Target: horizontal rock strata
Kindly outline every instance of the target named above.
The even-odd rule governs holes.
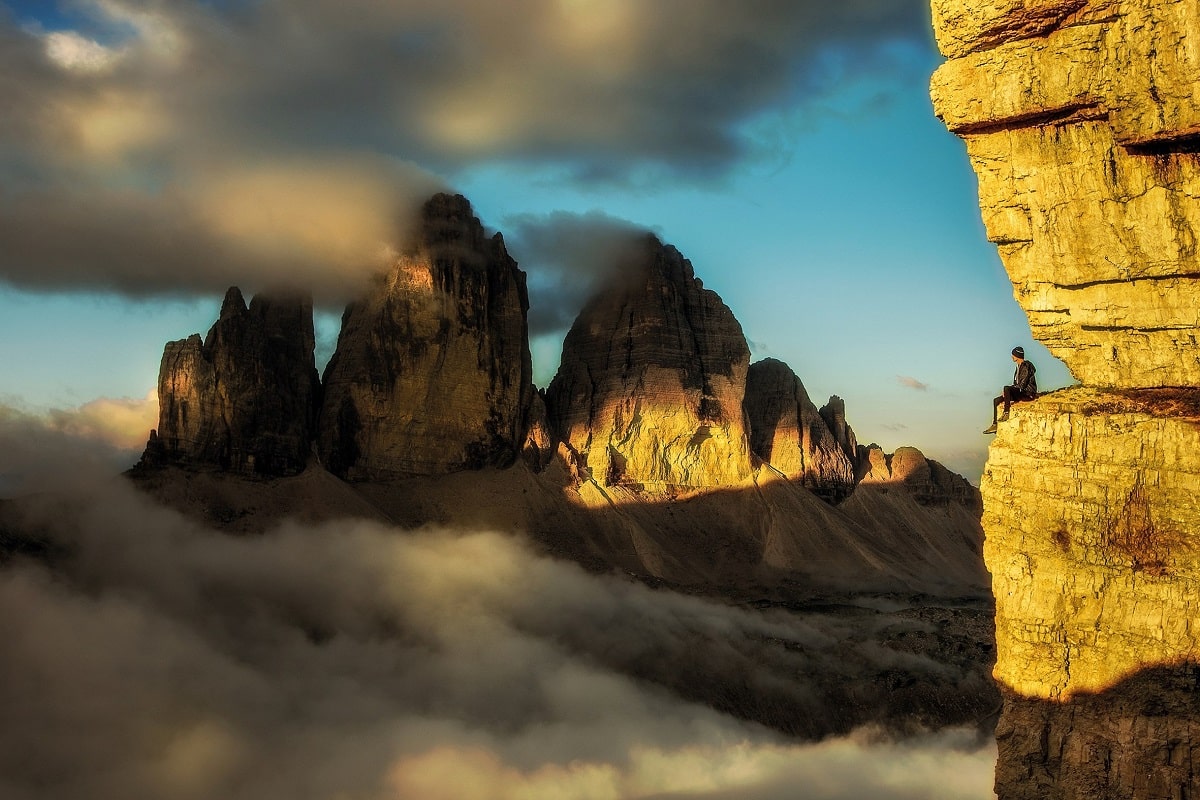
[[[1194,622],[1200,615],[1200,551],[1195,532],[1200,529],[1200,415],[1200,394],[1173,392],[1114,393],[1075,388],[1014,407],[1013,419],[1001,425],[983,476],[985,557],[992,573],[997,605],[998,681],[1027,697],[1062,699],[1079,692],[1101,692],[1142,669],[1200,660],[1200,633]]]
[[[1200,108],[1200,51],[1193,45],[1200,29],[1200,6],[1186,0],[1128,0],[1121,2],[1026,0],[955,2],[934,0],[942,51],[952,57],[932,78],[932,95],[939,118],[964,139],[979,181],[980,204],[989,239],[996,243],[1034,333],[1086,385],[1105,387],[1156,387],[1200,384],[1200,258],[1196,246],[1200,220]]]

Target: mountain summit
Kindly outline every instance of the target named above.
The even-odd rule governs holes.
[[[437,474],[514,462],[524,439],[523,418],[532,393],[532,368],[527,332],[528,298],[524,274],[507,252],[500,233],[488,238],[466,199],[459,195],[437,194],[424,205],[412,243],[363,299],[346,308],[336,350],[324,372],[324,396],[317,433],[317,448],[323,464],[337,476],[350,480],[374,480]]]
[[[520,530],[546,551],[598,569],[618,569],[643,578],[723,592],[782,585],[981,595],[988,580],[981,564],[977,490],[910,447],[890,458],[876,447],[859,448],[838,397],[818,410],[790,366],[770,359],[753,365],[741,325],[716,293],[704,287],[681,252],[648,234],[586,305],[565,338],[560,370],[544,394],[532,386],[525,277],[497,234],[488,236],[463,196],[440,194],[425,203],[412,239],[363,297],[346,308],[335,354],[318,383],[313,365],[311,302],[256,296],[248,308],[233,288],[210,335],[167,344],[160,379],[160,424],[135,475],[148,490],[223,527],[256,531],[284,515],[313,519],[364,515],[405,527],[442,523]],[[244,475],[268,480],[239,484]]]

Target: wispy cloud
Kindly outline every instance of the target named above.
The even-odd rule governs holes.
[[[930,385],[921,381],[914,377],[908,376],[897,375],[896,380],[901,386],[918,391],[927,391]]]

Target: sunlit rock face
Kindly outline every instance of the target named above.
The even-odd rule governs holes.
[[[929,459],[917,448],[908,446],[898,448],[889,455],[873,443],[867,446],[859,446],[857,480],[861,487],[893,487],[910,495],[921,505],[936,505],[954,502],[967,508],[977,516],[981,509],[980,492],[960,475],[951,471],[939,462]]]
[[[1012,420],[1001,424],[983,476],[985,554],[997,602],[997,675],[1007,696],[998,734],[1000,754],[996,787],[999,798],[1189,797],[1195,790],[1200,753],[1194,734],[1197,709],[1181,725],[1163,721],[1181,704],[1164,702],[1167,684],[1195,682],[1200,574],[1200,399],[1200,263],[1196,248],[1200,202],[1200,6],[1189,0],[1007,0],[932,0],[938,42],[950,60],[932,77],[932,94],[938,114],[964,141],[979,180],[980,203],[989,237],[997,246],[1036,336],[1064,361],[1086,388],[1062,391],[1014,407]]]
[[[302,471],[308,456],[320,388],[314,362],[314,332],[311,300],[307,297],[257,295],[248,307],[236,286],[227,292],[219,317],[202,342],[198,335],[166,344],[158,381],[160,425],[146,452],[147,463],[176,462],[214,466],[243,474],[286,475]]]
[[[980,203],[989,238],[996,243],[1034,333],[1086,385],[1102,387],[1154,387],[1200,385],[1200,257],[1196,245],[1200,222],[1200,60],[1200,5],[1190,0],[932,0],[938,41],[949,61],[932,76],[932,95],[938,116],[964,140],[979,181]]]
[[[1057,698],[1106,689],[1144,667],[1200,660],[1200,546],[1200,395],[1162,390],[1119,394],[1077,389],[1055,393],[1033,404],[1020,404],[1012,421],[1001,426],[983,475],[985,550],[997,601],[998,680],[1028,697]]]
[[[513,463],[524,442],[523,420],[532,391],[531,359],[527,337],[528,300],[524,274],[507,252],[500,234],[488,238],[465,197],[439,194],[425,204],[413,240],[386,275],[382,275],[366,297],[346,308],[336,350],[324,374],[325,397],[320,416],[317,444],[324,466],[348,480],[375,480],[435,474]]]
[[[789,479],[800,483],[826,500],[837,502],[849,495],[854,486],[854,466],[796,375],[788,365],[775,359],[765,359],[749,366],[744,404],[750,431],[751,450],[756,456]],[[844,406],[841,419],[844,425]]]
[[[551,434],[547,417],[544,392],[540,390],[532,394],[527,408],[524,426],[526,432],[521,454],[524,461],[535,473],[543,470],[549,465],[555,454],[555,443]]]
[[[586,305],[567,335],[559,371],[547,391],[549,418],[556,435],[573,451],[589,479],[601,487],[619,486],[645,492],[734,485],[751,476],[750,452],[742,406],[750,355],[740,324],[718,296],[694,277],[691,264],[675,249],[647,235],[639,252],[614,280]]]
[[[996,600],[997,676],[1006,696],[998,729],[997,795],[1002,800],[1115,797],[1143,800],[1192,797],[1200,769],[1200,679],[1200,547],[1200,394],[1195,390],[1104,391],[1077,388],[1017,406],[1012,422],[1002,424],[983,476],[985,551]]]

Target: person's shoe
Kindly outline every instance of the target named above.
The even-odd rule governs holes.
[[[983,430],[983,434],[993,434],[997,433],[997,423],[993,423],[991,426]]]
[[[998,418],[998,422],[1005,422],[1009,421],[1009,413],[1004,413]]]

